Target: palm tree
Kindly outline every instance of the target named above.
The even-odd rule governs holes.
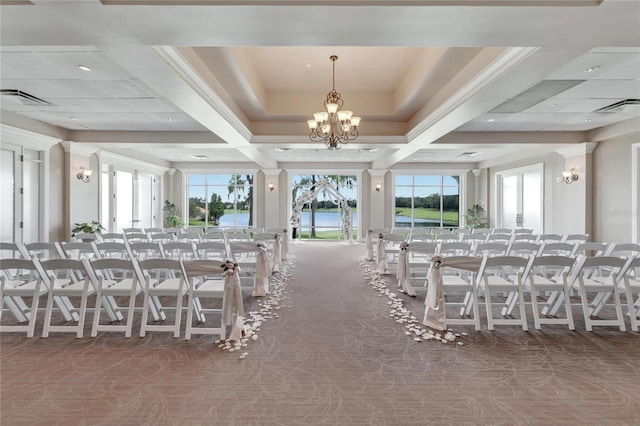
[[[249,187],[247,195],[245,200],[248,207],[249,212],[248,225],[251,226],[253,222],[253,176],[246,174],[244,180],[241,175],[232,175],[228,187],[228,199],[237,190],[243,192],[244,194],[245,186],[248,182]],[[237,201],[234,196],[234,209],[237,205]]]

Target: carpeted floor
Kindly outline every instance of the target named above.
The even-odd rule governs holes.
[[[363,244],[309,242],[289,246],[297,262],[276,318],[267,319],[260,327],[258,340],[248,342],[246,359],[240,360],[238,352],[222,351],[209,336],[196,336],[189,343],[162,332],[126,339],[120,334],[100,333],[97,338],[76,339],[73,334],[54,334],[46,339],[3,333],[0,342],[0,425],[107,425],[126,424],[173,425],[413,425],[546,425],[551,424],[640,425],[640,334],[599,327],[595,332],[585,332],[578,306],[574,310],[578,331],[571,332],[564,326],[547,326],[541,331],[524,332],[515,326],[496,326],[496,331],[475,332],[471,326],[454,328],[469,335],[460,338],[464,345],[414,341],[389,315],[388,300],[366,284],[357,262],[364,252]],[[407,307],[422,319],[424,292],[414,299],[402,295]],[[246,310],[259,309],[258,300],[245,296]]]

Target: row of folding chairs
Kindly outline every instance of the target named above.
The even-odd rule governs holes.
[[[221,313],[220,307],[205,308],[203,299],[223,299],[225,290],[222,265],[223,260],[123,259],[53,259],[41,261],[36,258],[28,259],[3,259],[0,263],[0,321],[5,311],[13,313],[16,324],[1,323],[0,332],[26,332],[28,338],[34,336],[40,297],[47,297],[42,337],[46,337],[55,332],[74,332],[79,339],[83,336],[89,297],[95,295],[91,336],[96,337],[99,332],[124,332],[126,338],[132,335],[134,315],[137,295],[144,293],[140,331],[141,338],[149,331],[172,332],[175,338],[180,336],[184,295],[188,295],[185,337],[188,341],[193,334],[215,334],[225,339],[226,327],[222,320],[212,326],[194,326],[193,318],[203,325],[211,312]],[[61,325],[51,323],[54,312],[61,313],[65,323]],[[173,324],[165,324],[168,310],[175,311]],[[124,307],[117,304],[115,298],[128,298],[128,305]],[[167,299],[175,299],[175,305],[169,306],[161,305],[160,296],[165,304]],[[108,314],[109,322],[101,322],[102,313]],[[126,313],[126,323],[122,323],[122,312]],[[152,316],[153,323],[149,323],[149,312]],[[71,301],[79,298],[79,304]],[[26,302],[30,298],[30,307]]]
[[[522,233],[477,233],[444,233],[440,234],[412,234],[407,241],[460,241],[483,242],[504,242],[508,243],[517,242],[523,242],[548,243],[552,242],[575,243],[587,242],[589,239],[589,234],[544,234]]]
[[[575,329],[570,296],[573,291],[579,295],[586,329],[591,332],[594,326],[616,326],[622,331],[626,331],[625,316],[622,311],[625,304],[632,330],[638,331],[640,312],[640,257],[594,256],[551,256],[497,256],[493,257],[453,256],[442,258],[442,282],[446,305],[455,305],[459,307],[459,317],[446,319],[447,325],[470,324],[480,329],[479,297],[484,296],[488,329],[493,330],[495,325],[520,325],[523,330],[528,330],[525,293],[529,293],[535,329],[540,329],[542,324],[566,324],[571,330]],[[478,269],[465,267],[459,265],[479,265]],[[456,293],[462,293],[461,298],[449,298]],[[606,313],[607,318],[600,318],[606,308],[610,308]],[[495,305],[499,305],[499,316],[496,316]],[[559,315],[563,309],[565,315]],[[517,315],[513,315],[517,307]]]

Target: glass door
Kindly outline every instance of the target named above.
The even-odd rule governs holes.
[[[525,168],[506,171],[497,174],[499,194],[497,211],[498,215],[497,227],[514,229],[519,228],[533,229],[533,233],[543,233],[543,168],[541,164]]]

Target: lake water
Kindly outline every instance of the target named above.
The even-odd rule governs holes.
[[[316,227],[321,228],[340,228],[342,220],[342,215],[337,212],[328,212],[322,211],[316,213],[315,217],[316,221]],[[239,226],[248,226],[249,213],[240,213],[236,215],[237,222],[235,225],[233,215],[224,215],[220,220],[220,226],[226,227]],[[418,227],[423,226],[439,226],[440,222],[438,220],[420,219],[415,218],[414,221],[414,226]],[[411,218],[403,216],[395,216],[395,223],[397,227],[411,227]],[[303,228],[309,228],[311,219],[309,210],[301,212],[301,223]],[[353,227],[357,229],[357,213],[352,213],[352,219]]]

